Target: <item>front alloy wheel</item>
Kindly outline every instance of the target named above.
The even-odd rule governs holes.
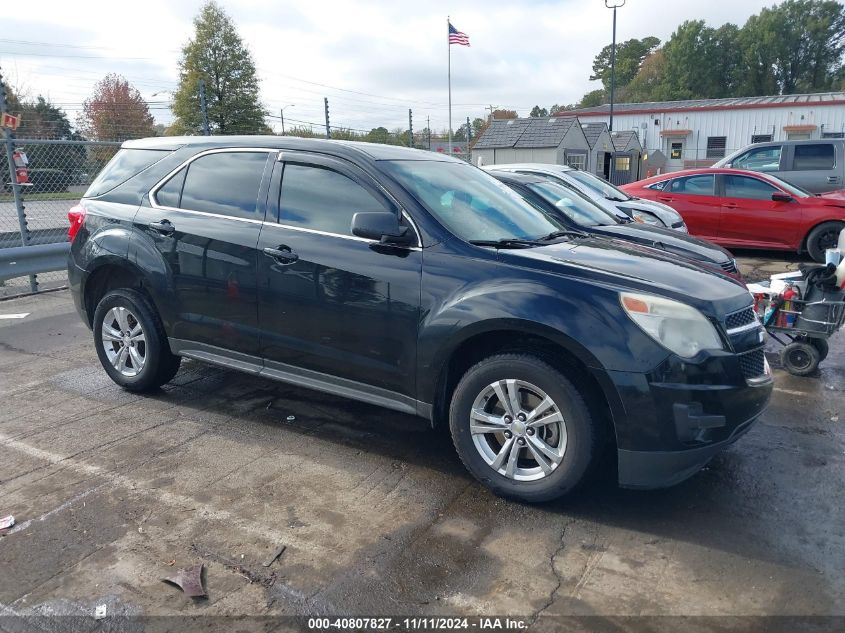
[[[503,379],[490,384],[479,393],[472,406],[470,428],[474,445],[479,454],[490,467],[503,476],[518,481],[534,481],[550,475],[560,464],[566,451],[567,435],[565,420],[552,398],[536,385],[516,379]]]
[[[117,306],[110,309],[106,314],[102,324],[101,335],[104,352],[112,366],[124,376],[131,377],[137,376],[143,369],[146,361],[146,341],[143,329],[137,317],[126,307]]]
[[[579,389],[566,375],[540,358],[527,353],[502,353],[484,359],[468,369],[453,390],[449,411],[449,424],[453,442],[462,461],[473,476],[497,494],[530,502],[548,501],[567,494],[582,482],[596,463],[603,438],[603,427],[594,421]]]

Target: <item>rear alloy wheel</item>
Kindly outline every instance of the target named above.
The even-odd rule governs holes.
[[[134,289],[113,290],[101,300],[96,309],[93,322],[94,335],[97,353],[103,367],[114,382],[130,391],[147,391],[156,388],[172,379],[178,370],[181,358],[171,353],[160,319],[144,295]]]
[[[781,361],[783,366],[792,374],[798,376],[807,376],[813,374],[818,368],[820,361],[820,357],[819,350],[813,345],[805,341],[794,341],[783,348],[781,352]]]
[[[568,493],[582,481],[598,454],[598,434],[583,399],[571,382],[561,373],[537,358],[520,354],[504,354],[486,359],[468,370],[456,387],[450,409],[450,427],[454,444],[464,464],[475,477],[498,494],[531,502],[548,501]]]
[[[807,249],[808,253],[813,260],[820,263],[824,263],[825,259],[825,250],[833,248],[837,248],[840,232],[845,228],[845,223],[839,222],[825,222],[814,228],[809,234],[807,238]]]

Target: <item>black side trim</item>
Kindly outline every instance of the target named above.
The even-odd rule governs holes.
[[[432,406],[399,393],[358,382],[318,372],[235,352],[214,346],[180,339],[168,338],[169,344],[172,352],[181,356],[299,386],[356,400],[413,415],[431,419]]]

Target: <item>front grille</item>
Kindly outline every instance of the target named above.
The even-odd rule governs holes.
[[[732,259],[728,261],[721,263],[720,266],[724,272],[729,273],[737,273],[738,271],[735,261]]]
[[[733,330],[757,321],[757,317],[752,307],[747,308],[727,315],[725,322],[726,329],[729,331]]]
[[[744,378],[749,379],[757,378],[765,374],[765,358],[763,349],[759,349],[746,353],[739,356],[741,368]]]

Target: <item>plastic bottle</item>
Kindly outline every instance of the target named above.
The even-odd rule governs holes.
[[[794,310],[792,300],[799,297],[799,293],[794,286],[790,286],[784,291],[783,296],[784,302],[781,308],[779,320],[782,320],[782,325],[778,324],[782,327],[794,327],[796,318],[796,314],[789,312]]]

